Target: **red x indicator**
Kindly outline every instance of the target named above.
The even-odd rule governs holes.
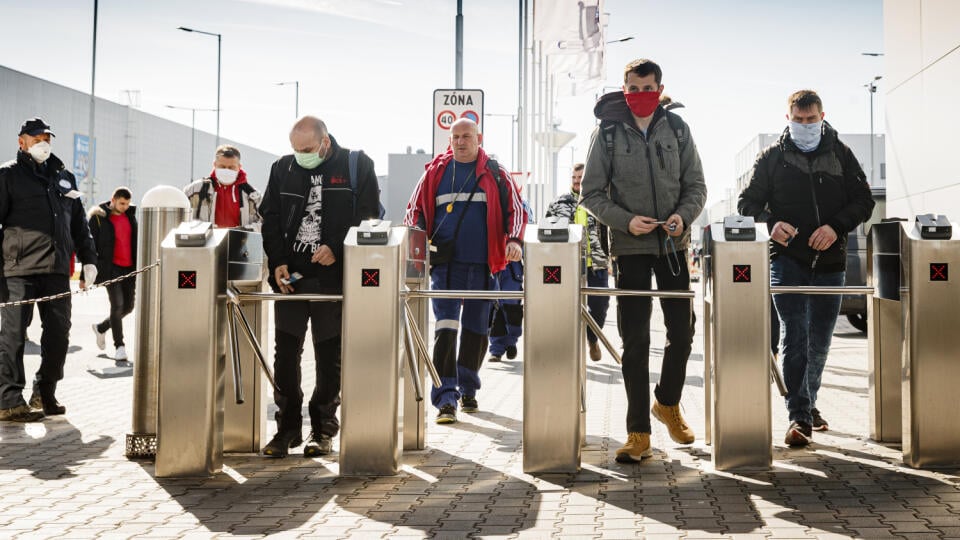
[[[747,283],[751,282],[751,265],[733,265],[733,283]]]
[[[362,269],[361,287],[379,287],[380,278],[379,273],[379,269]]]
[[[930,281],[948,281],[948,263],[930,263]]]
[[[178,289],[196,289],[197,277],[197,271],[178,271]]]
[[[561,266],[543,266],[543,284],[561,284]]]

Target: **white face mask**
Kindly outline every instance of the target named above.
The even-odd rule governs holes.
[[[219,183],[226,186],[232,185],[236,180],[238,176],[238,171],[230,169],[221,168],[217,168],[215,171],[216,178]]]
[[[36,143],[26,150],[37,163],[43,163],[48,159],[52,151],[51,143],[44,141]]]
[[[803,124],[791,121],[789,127],[790,137],[798,148],[803,152],[809,152],[817,148],[821,139],[822,125],[822,121],[810,124]]]

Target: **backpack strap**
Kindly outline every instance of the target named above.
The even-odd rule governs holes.
[[[488,169],[493,174],[498,190],[498,191],[504,234],[509,234],[509,221],[508,214],[510,205],[509,202],[509,193],[505,182],[501,176],[501,171],[499,163],[494,158],[489,158],[487,164]]]
[[[670,111],[665,111],[668,123],[675,134],[678,141],[679,149],[681,155],[689,142],[689,135],[684,122],[680,116]]]

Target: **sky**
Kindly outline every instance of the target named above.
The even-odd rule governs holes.
[[[295,119],[294,87],[275,83],[300,81],[300,114],[313,114],[325,120],[331,132],[343,146],[364,149],[375,161],[378,174],[387,174],[387,154],[432,147],[433,89],[455,87],[455,0],[99,0],[98,11],[96,95],[125,104],[130,91],[139,92],[142,111],[189,125],[191,112],[166,107],[216,108],[216,38],[177,30],[181,26],[222,34],[221,136],[279,154],[289,153],[288,132]],[[665,91],[686,106],[679,111],[689,125],[703,162],[711,204],[723,198],[734,185],[734,157],[757,133],[778,132],[785,128],[786,98],[794,89],[813,88],[822,96],[827,120],[842,133],[870,133],[870,96],[864,85],[883,72],[883,57],[864,56],[862,52],[882,52],[882,0],[808,0],[801,3],[783,0],[606,0],[604,11],[609,14],[606,39],[634,38],[606,46],[606,91],[622,85],[622,66],[634,58],[647,57],[662,65]],[[0,35],[0,64],[84,92],[90,89],[93,0],[48,0],[42,4],[0,0],[0,20],[7,21]],[[484,111],[498,115],[515,114],[518,95],[518,0],[464,0],[464,87],[484,89]],[[560,178],[565,178],[573,162],[582,160],[595,122],[592,111],[595,95],[556,99],[558,128],[579,135],[560,152]],[[506,116],[486,117],[484,148],[511,162],[511,119]],[[874,100],[875,133],[884,133],[882,79]],[[197,111],[197,128],[214,133],[216,114]],[[42,16],[42,33],[30,22]],[[265,176],[268,171],[247,171]]]

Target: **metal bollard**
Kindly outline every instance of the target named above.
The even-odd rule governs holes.
[[[135,359],[133,373],[132,433],[126,435],[125,455],[129,458],[150,458],[156,455],[158,369],[159,335],[156,330],[159,325],[160,299],[160,269],[154,269],[137,277],[135,315]],[[138,243],[138,260],[144,265],[160,259],[160,245],[168,233],[188,217],[190,204],[186,196],[180,189],[170,186],[156,186],[145,193],[140,204],[141,214]]]

